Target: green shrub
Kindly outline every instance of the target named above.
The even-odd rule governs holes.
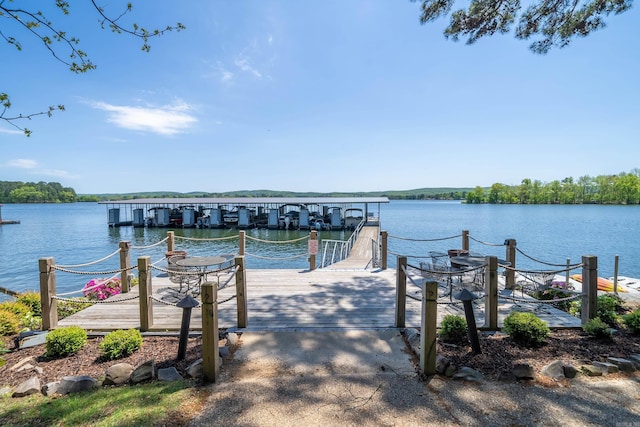
[[[440,336],[444,342],[457,343],[463,342],[467,339],[468,333],[466,319],[460,316],[454,315],[447,315],[442,319],[440,331]]]
[[[640,334],[640,308],[630,313],[623,316],[623,320],[625,324],[633,334]]]
[[[14,313],[20,318],[22,318],[27,315],[31,311],[29,306],[17,301],[7,301],[0,304],[0,308]]]
[[[604,294],[597,297],[597,312],[595,316],[611,327],[618,327],[619,319],[618,313],[625,311],[623,309],[624,301],[618,296],[614,294]]]
[[[50,357],[63,357],[75,353],[83,347],[87,340],[87,334],[85,330],[78,326],[69,326],[56,329],[48,333],[45,340],[46,348],[46,355]]]
[[[13,312],[0,307],[0,335],[12,335],[18,333],[21,327],[21,321],[18,315]]]
[[[118,359],[129,355],[136,351],[141,347],[143,339],[140,332],[134,328],[126,330],[117,330],[107,334],[99,346],[105,356],[109,359]]]
[[[5,343],[3,339],[0,338],[0,367],[4,366],[6,362],[2,356],[2,354],[6,353],[10,350],[8,350]]]
[[[76,300],[59,300],[57,304],[57,311],[59,319],[63,319],[84,309],[89,305],[86,298],[80,298]]]
[[[503,329],[516,343],[529,346],[538,346],[542,345],[549,334],[550,330],[546,323],[532,313],[518,312],[513,312],[505,318]]]
[[[611,338],[612,331],[608,324],[602,321],[600,318],[596,317],[596,318],[590,320],[582,326],[585,333],[596,338]]]
[[[28,291],[17,296],[15,300],[30,307],[30,310],[33,316],[42,316],[42,309],[40,297],[40,293],[33,291]]]

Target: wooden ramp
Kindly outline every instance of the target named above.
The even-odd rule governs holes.
[[[379,225],[377,224],[363,226],[352,248],[348,258],[342,261],[330,265],[324,268],[324,270],[358,269],[371,269],[375,267],[372,264],[373,255],[372,252],[372,240],[378,241],[379,231]]]
[[[246,271],[248,310],[248,330],[370,329],[395,327],[395,291],[396,270],[324,270],[250,270]],[[118,303],[96,304],[59,322],[59,326],[78,325],[91,331],[108,331],[116,329],[138,328],[140,324],[138,299],[131,299]],[[179,331],[182,317],[182,309],[155,301],[153,308],[153,332]],[[219,328],[236,329],[237,323],[235,298],[223,303],[235,294],[235,287],[233,283],[219,292]],[[546,309],[535,313],[553,327],[579,327],[580,320],[556,309],[544,307]],[[406,327],[420,327],[420,289],[408,282],[408,294],[417,299],[407,298]],[[165,277],[153,277],[154,295],[164,298],[170,304],[183,297],[176,292],[175,285]],[[446,313],[465,316],[461,305],[445,304],[438,305],[438,323]],[[202,330],[201,308],[193,308],[191,318],[191,330]],[[501,299],[499,310],[499,326],[513,308],[513,303]],[[484,300],[479,300],[474,309],[477,326],[484,324]],[[128,294],[122,295],[129,298],[137,294],[137,286]],[[532,310],[540,308],[533,305],[528,308],[521,306],[521,310]]]

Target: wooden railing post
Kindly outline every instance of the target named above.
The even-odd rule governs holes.
[[[405,327],[406,311],[406,276],[405,269],[407,265],[407,257],[403,256],[398,256],[397,259],[396,282],[396,317],[395,326],[399,328]]]
[[[316,257],[318,252],[318,248],[317,231],[313,229],[310,234],[310,238],[308,246],[309,258],[309,270],[312,271],[316,269]]]
[[[238,253],[241,257],[245,255],[246,237],[246,233],[244,230],[240,230],[239,233],[239,249]]]
[[[433,281],[424,281],[422,291],[422,306],[420,340],[420,371],[425,375],[434,375],[436,372],[436,347],[437,325],[437,282]]]
[[[131,243],[128,241],[122,241],[119,243],[120,253],[120,258],[121,280],[121,293],[128,293],[130,289],[130,283],[129,276],[131,264],[130,259],[130,249]]]
[[[153,326],[153,302],[151,298],[152,292],[152,277],[150,268],[151,264],[151,258],[148,256],[138,257],[139,290],[139,303],[140,325],[141,332],[147,331]]]
[[[468,251],[469,251],[469,231],[467,230],[463,230],[462,233],[462,249]]]
[[[597,285],[598,273],[597,256],[582,256],[582,262],[583,266],[582,271],[582,294],[581,317],[581,324],[585,324],[590,320],[596,317],[597,313]]]
[[[494,330],[498,330],[498,278],[497,267],[498,269],[497,257],[493,256],[487,256],[486,261],[487,265],[485,273],[485,323],[483,327],[485,329]]]
[[[246,291],[245,260],[244,256],[236,256],[234,260],[236,268],[236,292],[237,314],[237,326],[240,328],[246,328],[248,323],[248,313]]]
[[[381,231],[381,267],[382,271],[387,269],[388,246],[388,232],[386,231]]]
[[[218,314],[217,289],[217,285],[211,282],[207,282],[201,285],[202,307],[202,340],[203,376],[205,381],[216,382],[220,370],[219,347]]]
[[[54,264],[54,259],[53,257],[39,259],[40,287],[40,293],[42,316],[42,330],[56,329],[58,320],[57,305],[57,300],[54,298],[56,294],[56,272],[52,267]]]
[[[174,231],[168,231],[167,234],[168,239],[167,240],[167,252],[173,252],[175,247],[175,235]]]
[[[505,239],[506,251],[506,259],[510,264],[510,268],[506,269],[505,286],[506,289],[514,289],[515,283],[516,254],[516,239]]]

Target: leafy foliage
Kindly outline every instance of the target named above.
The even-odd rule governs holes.
[[[74,300],[62,300],[58,301],[57,306],[58,319],[63,319],[85,309],[88,304],[88,300],[84,298],[78,298]]]
[[[20,294],[16,297],[16,301],[28,306],[31,312],[35,316],[41,316],[42,312],[41,301],[39,293],[34,291],[29,291]]]
[[[606,339],[611,338],[612,331],[608,324],[602,321],[600,318],[596,317],[597,318],[592,319],[585,323],[582,327],[587,334],[596,338],[602,339]]]
[[[64,357],[74,353],[81,349],[87,341],[87,334],[85,330],[78,326],[69,326],[56,329],[48,333],[45,339],[46,351],[46,355],[50,357]]]
[[[141,347],[143,340],[140,332],[134,328],[126,330],[117,330],[107,334],[99,346],[105,356],[109,359],[118,359],[129,355],[135,352]]]
[[[64,31],[40,10],[18,7],[12,8],[13,2],[0,1],[0,17],[9,19],[3,20],[9,26],[13,25],[26,34],[39,39],[54,58],[68,67],[71,72],[79,74],[95,69],[96,65],[90,59],[88,53],[80,48],[80,40]],[[128,28],[123,27],[119,22],[123,17],[132,11],[132,4],[128,3],[125,10],[114,18],[107,14],[104,8],[100,7],[92,0],[91,2],[100,17],[99,22],[102,29],[108,28],[113,32],[119,34],[123,33],[141,39],[143,43],[141,49],[147,53],[150,49],[149,39],[173,30],[178,31],[185,29],[184,25],[180,23],[160,29],[149,30],[134,23]],[[15,116],[8,116],[7,112],[11,107],[10,95],[0,91],[0,119],[4,120],[16,128],[24,132],[26,136],[31,136],[31,131],[16,124],[18,120],[29,120],[36,116],[45,115],[49,117],[56,111],[65,111],[64,105],[50,106],[45,111],[28,114],[19,114]],[[17,38],[0,30],[0,36],[11,46],[15,47],[18,51],[22,51],[22,44]],[[69,15],[71,9],[69,1],[57,0],[54,5],[65,15]]]
[[[603,18],[612,14],[617,15],[630,9],[634,0],[583,0],[550,2],[543,0],[539,0],[529,3],[525,11],[521,10],[523,6],[519,0],[471,0],[467,9],[460,8],[451,13],[455,0],[421,0],[421,11],[420,22],[424,24],[445,16],[450,15],[449,25],[444,32],[445,37],[457,41],[463,37],[467,38],[466,44],[472,44],[483,37],[510,32],[516,22],[515,37],[521,39],[540,38],[531,43],[530,48],[534,53],[545,54],[553,47],[566,47],[574,37],[585,37],[593,31],[604,28],[606,25]]]
[[[443,341],[453,343],[461,343],[466,341],[468,334],[467,323],[465,317],[454,315],[445,315],[442,320],[440,330],[440,336]]]
[[[623,316],[623,320],[625,324],[633,334],[640,334],[640,308],[634,311]]]
[[[0,307],[0,335],[10,335],[15,334],[20,331],[21,323],[19,316],[13,312],[6,309]]]
[[[536,347],[542,345],[550,333],[550,329],[546,323],[532,313],[518,312],[513,312],[505,318],[503,330],[518,344]]]
[[[58,203],[77,202],[77,196],[74,188],[64,187],[59,183],[53,182],[46,183],[41,181],[37,183],[29,182],[28,183],[13,181],[0,181],[0,203]]]

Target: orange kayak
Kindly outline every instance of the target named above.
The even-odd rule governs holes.
[[[609,292],[613,292],[613,281],[600,277],[598,277],[597,282],[597,289],[601,291]],[[582,274],[575,274],[570,276],[572,279],[582,283]],[[626,292],[628,291],[618,284],[617,288],[618,292]]]

